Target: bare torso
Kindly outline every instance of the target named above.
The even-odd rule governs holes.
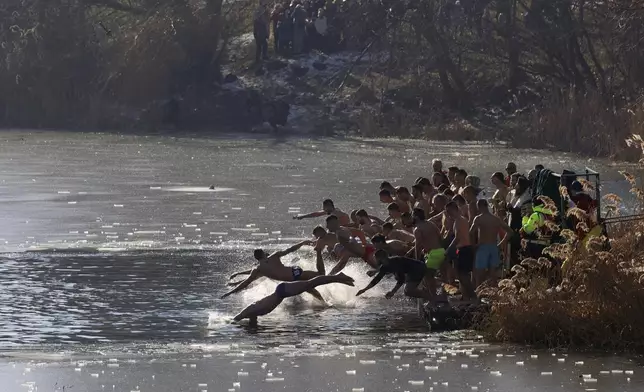
[[[405,256],[410,249],[410,246],[406,243],[401,241],[395,240],[389,240],[391,241],[387,241],[387,250],[390,255],[401,256]]]
[[[331,214],[337,217],[339,221],[340,225],[345,226],[349,225],[351,222],[350,216],[344,212],[336,208]]]
[[[317,240],[315,245],[315,249],[319,249],[320,251],[324,250],[325,246],[330,252],[337,243],[337,237],[335,234],[331,233],[327,233],[322,237]]]
[[[422,251],[423,255],[428,252],[432,250],[442,248],[440,232],[435,224],[425,221],[423,222],[417,223],[414,233],[415,238],[417,247]]]
[[[425,216],[430,216],[430,215],[432,211],[430,204],[426,199],[421,198],[415,203],[414,208],[418,208],[423,210],[425,212]]]
[[[381,227],[374,223],[373,222],[369,222],[369,223],[361,225],[360,224],[360,229],[368,236],[370,237],[375,235],[381,232]]]
[[[284,266],[279,257],[274,256],[270,256],[266,259],[260,260],[257,268],[261,276],[280,281],[291,281],[293,278],[293,273],[291,267]]]
[[[469,234],[469,228],[470,226],[468,220],[461,216],[459,216],[454,223],[454,231],[456,238],[456,247],[460,248],[471,245],[471,242]]]
[[[498,240],[498,234],[502,227],[501,224],[501,220],[496,216],[489,213],[484,213],[477,216],[476,221],[478,228],[478,244],[497,244]]]

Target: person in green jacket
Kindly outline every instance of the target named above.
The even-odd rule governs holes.
[[[543,200],[536,198],[533,202],[532,213],[523,217],[522,222],[521,234],[523,239],[527,241],[525,252],[527,257],[538,258],[541,256],[543,249],[550,245],[551,241],[551,230],[546,226],[546,221],[554,219],[554,212],[545,207]]]

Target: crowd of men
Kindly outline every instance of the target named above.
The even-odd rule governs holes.
[[[320,211],[294,217],[298,220],[325,217],[326,227],[317,226],[312,230],[313,240],[304,241],[282,252],[268,254],[259,248],[253,255],[259,263],[257,267],[231,276],[250,275],[244,281],[230,284],[236,287],[223,297],[239,292],[262,276],[281,281],[274,293],[247,308],[234,319],[248,318],[252,320],[273,310],[284,298],[308,292],[320,301],[325,301],[315,288],[320,285],[334,283],[353,285],[353,279],[340,273],[351,259],[364,260],[371,268],[367,275],[374,277],[371,283],[356,293],[360,295],[376,285],[388,274],[395,274],[397,283],[385,296],[390,299],[404,284],[406,296],[432,301],[435,307],[447,303],[447,294],[435,277],[440,276],[443,283],[458,284],[464,302],[476,301],[476,287],[485,284],[495,285],[503,269],[507,272],[524,257],[540,257],[544,248],[552,241],[552,229],[548,222],[558,218],[541,197],[534,197],[534,190],[541,173],[550,174],[542,165],[537,165],[525,176],[519,173],[514,163],[508,163],[504,173],[496,172],[489,179],[495,190],[491,196],[482,191],[480,178],[469,174],[462,168],[450,167],[445,171],[441,160],[434,160],[432,178],[419,177],[410,189],[403,186],[395,187],[388,182],[381,182],[378,192],[379,200],[386,205],[387,218],[381,219],[361,209],[346,213],[336,207],[331,199],[324,200]],[[306,271],[296,266],[288,267],[282,264],[281,257],[304,246],[312,246],[316,254],[316,271]],[[568,187],[569,207],[577,206],[589,212],[596,207],[593,199],[584,190],[580,182],[572,180]],[[327,275],[324,260],[325,254],[337,262]]]
[[[333,0],[308,0],[278,1],[272,10],[269,9],[266,0],[261,0],[254,16],[253,30],[256,46],[256,61],[259,62],[268,58],[268,43],[272,26],[274,49],[275,53],[281,55],[300,54],[311,49],[315,49],[327,52],[333,50],[340,40],[340,21],[338,17],[338,7]]]

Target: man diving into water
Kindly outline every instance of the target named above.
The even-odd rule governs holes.
[[[334,275],[342,270],[348,262],[349,258],[354,257],[361,258],[370,265],[375,268],[376,264],[375,260],[373,256],[375,249],[372,245],[367,244],[364,232],[354,229],[350,229],[345,227],[341,227],[339,223],[338,218],[332,215],[326,218],[326,222],[328,231],[336,235],[338,243],[335,246],[333,252],[340,260],[332,270],[329,275]],[[358,237],[361,243],[358,243],[354,237]]]
[[[245,319],[249,319],[251,324],[257,324],[257,316],[263,316],[271,312],[282,303],[285,298],[296,296],[306,292],[317,292],[316,287],[323,285],[334,283],[338,283],[350,286],[354,286],[354,280],[350,277],[341,273],[337,275],[321,276],[317,276],[311,279],[294,282],[283,282],[277,285],[275,292],[246,307],[239,314],[234,317],[235,322]]]
[[[316,266],[318,272],[302,270],[302,268],[296,266],[288,267],[283,265],[280,258],[294,252],[306,245],[313,245],[312,241],[303,241],[283,251],[279,251],[270,255],[261,249],[254,250],[254,257],[259,263],[257,267],[250,270],[233,274],[230,278],[231,279],[241,275],[249,274],[248,278],[241,282],[233,289],[228,292],[221,297],[222,299],[245,289],[254,281],[262,277],[285,282],[291,282],[301,280],[309,280],[320,275],[325,275],[325,269],[323,261],[319,258]],[[320,293],[313,288],[309,293],[322,302],[326,303]]]

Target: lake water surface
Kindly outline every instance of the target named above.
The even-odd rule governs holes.
[[[0,391],[353,391],[579,391],[643,391],[641,363],[631,358],[575,353],[557,353],[490,345],[471,333],[431,334],[416,313],[415,304],[401,297],[384,300],[389,281],[356,300],[355,289],[331,284],[320,291],[335,307],[320,310],[305,296],[286,301],[276,312],[260,320],[260,328],[230,325],[229,320],[240,308],[274,290],[276,282],[262,281],[243,294],[219,300],[231,273],[253,266],[253,248],[281,249],[309,236],[313,227],[324,220],[293,221],[291,216],[319,209],[322,200],[331,197],[341,209],[365,208],[382,217],[385,212],[377,197],[378,184],[385,179],[409,187],[418,176],[429,176],[432,158],[442,158],[446,166],[457,165],[482,178],[483,183],[511,159],[525,172],[539,162],[555,170],[593,167],[601,172],[605,191],[626,194],[628,188],[613,166],[568,155],[481,145],[411,141],[226,138],[177,138],[53,132],[4,132],[0,134],[0,372]],[[314,255],[305,249],[284,260],[314,269]],[[360,287],[366,285],[365,265],[355,264],[346,269]]]

